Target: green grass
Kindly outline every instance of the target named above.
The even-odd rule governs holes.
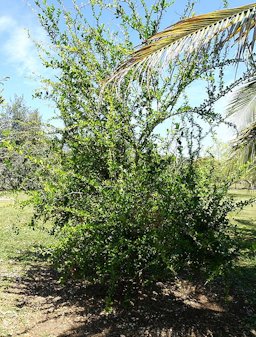
[[[231,218],[232,218],[231,222],[236,226],[241,237],[242,253],[243,253],[240,260],[240,263],[245,263],[249,265],[252,265],[256,267],[256,258],[254,253],[256,253],[256,245],[255,241],[256,235],[256,202],[253,203],[245,207],[244,209],[236,211],[231,214]],[[240,191],[236,191],[232,190],[231,193],[237,201],[245,201],[252,198],[256,198],[256,191],[250,191],[244,190]]]
[[[35,228],[29,225],[33,212],[32,206],[21,207],[21,202],[27,200],[27,196],[23,193],[16,194],[12,193],[5,194],[1,193],[0,196],[0,289],[6,287],[6,285],[14,279],[20,277],[29,267],[30,263],[37,260],[44,248],[50,247],[53,243],[54,239],[45,228],[39,226]]]
[[[252,307],[256,307],[256,290],[255,286],[256,282],[256,203],[254,202],[253,204],[246,206],[243,210],[235,212],[231,215],[232,220],[231,221],[237,228],[238,233],[240,236],[239,242],[241,249],[241,255],[236,264],[234,272],[231,276],[231,284],[235,285],[240,297],[244,299],[245,303]],[[237,201],[244,201],[256,197],[256,191],[241,190],[237,191],[232,190],[230,192]],[[248,316],[248,324],[251,325],[255,324],[256,320],[255,314],[252,316]]]
[[[39,252],[39,247],[45,247],[53,243],[54,239],[45,228],[39,226],[35,228],[29,225],[33,212],[32,206],[28,206],[22,207],[20,204],[21,201],[25,201],[27,199],[26,195],[22,193],[18,194],[8,193],[10,194],[0,194],[0,258],[2,262],[12,260],[26,263],[30,253],[33,255],[33,251],[36,256],[37,249]]]
[[[29,267],[32,262],[37,260],[43,249],[51,246],[54,241],[54,237],[50,235],[47,229],[39,226],[35,228],[29,226],[33,212],[32,205],[21,207],[21,202],[26,201],[28,197],[23,193],[16,194],[12,193],[5,194],[1,193],[0,196],[0,289],[4,287],[14,279],[20,277]]]

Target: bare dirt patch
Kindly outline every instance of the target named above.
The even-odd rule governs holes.
[[[251,322],[250,325],[246,320],[256,314],[255,308],[248,304],[242,294],[237,294],[236,288],[230,289],[228,297],[224,295],[222,288],[218,285],[213,288],[207,288],[200,284],[196,285],[182,279],[178,279],[168,284],[158,283],[155,288],[144,292],[139,292],[136,300],[125,307],[116,301],[110,314],[105,311],[104,299],[106,294],[104,288],[97,286],[93,286],[87,283],[72,283],[64,285],[58,281],[59,277],[54,270],[45,265],[31,265],[22,278],[11,274],[11,283],[3,291],[3,296],[0,300],[6,304],[6,311],[0,313],[2,322],[3,330],[1,337],[13,336],[34,337],[120,337],[204,337],[252,337],[256,335]],[[220,298],[226,298],[220,302]]]

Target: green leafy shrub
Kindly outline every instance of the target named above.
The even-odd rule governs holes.
[[[162,158],[155,161],[153,167],[159,167],[152,173],[145,165],[129,173],[123,172],[122,177],[111,184],[106,184],[100,187],[98,198],[98,204],[91,217],[91,221],[78,223],[74,219],[69,221],[62,229],[62,238],[55,252],[58,265],[66,278],[76,277],[106,284],[112,289],[123,283],[134,284],[142,286],[152,281],[163,280],[181,271],[195,273],[199,272],[206,277],[221,274],[237,255],[237,248],[230,236],[231,229],[228,225],[228,214],[234,207],[234,203],[227,195],[227,186],[222,182],[218,182],[208,167],[202,167],[196,163],[185,163],[177,166],[175,159],[167,160]]]
[[[55,250],[55,260],[66,279],[76,277],[107,284],[112,294],[121,283],[141,285],[169,277],[178,272],[200,272],[208,278],[221,273],[232,263],[237,253],[237,248],[230,232],[227,215],[234,205],[227,195],[229,183],[224,180],[212,166],[214,161],[200,161],[202,141],[216,125],[220,124],[222,118],[214,109],[214,104],[250,74],[247,67],[243,77],[228,86],[224,85],[224,73],[236,60],[230,59],[228,49],[222,51],[217,38],[200,54],[171,63],[162,76],[153,70],[150,81],[143,79],[143,70],[139,82],[128,77],[117,90],[110,86],[102,88],[107,79],[131,51],[134,39],[145,40],[160,28],[163,17],[174,3],[160,0],[153,4],[135,0],[125,2],[111,1],[89,1],[86,6],[75,5],[75,13],[70,13],[62,7],[58,8],[46,1],[37,1],[40,21],[48,35],[51,46],[39,49],[45,65],[57,74],[56,78],[45,80],[47,88],[46,96],[51,98],[56,104],[63,126],[54,142],[55,158],[53,163],[46,163],[42,188],[36,192],[35,199],[36,216],[44,216],[52,220],[60,241]],[[195,107],[188,94],[191,84],[198,80],[204,89],[202,101]],[[188,1],[183,16],[188,16],[193,12],[195,2]],[[157,128],[163,128],[163,122],[171,131],[157,135]],[[106,17],[117,23],[109,28],[106,24]],[[44,92],[38,92],[39,97],[44,97]]]

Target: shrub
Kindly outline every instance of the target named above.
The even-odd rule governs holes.
[[[45,1],[36,0],[40,20],[48,35],[51,46],[40,49],[45,66],[56,72],[57,78],[45,80],[47,87],[46,97],[53,98],[64,126],[55,140],[56,157],[53,165],[47,162],[44,183],[36,195],[36,209],[38,216],[43,215],[52,219],[61,241],[55,250],[55,261],[66,278],[73,277],[85,278],[94,282],[107,283],[112,294],[120,283],[143,285],[160,279],[164,279],[180,271],[200,271],[208,277],[222,272],[236,256],[237,249],[229,232],[227,214],[235,205],[227,196],[228,183],[224,182],[211,167],[212,163],[200,163],[202,141],[223,119],[214,109],[214,104],[244,79],[250,76],[248,67],[243,76],[228,86],[224,86],[224,72],[238,60],[230,58],[229,49],[221,50],[217,36],[200,55],[193,54],[170,64],[161,76],[154,70],[148,82],[141,71],[141,79],[135,80],[130,73],[117,90],[111,86],[103,87],[106,80],[127,56],[132,48],[134,35],[143,41],[159,30],[163,18],[174,2],[160,0],[150,6],[144,1],[133,0],[126,2],[89,0],[86,6],[75,5],[75,13],[70,13],[61,6],[57,7]],[[191,84],[197,80],[203,88],[200,102],[196,108],[188,94]],[[194,10],[195,2],[188,1],[183,16],[189,16]],[[163,132],[158,137],[157,130],[169,126],[170,132]],[[118,24],[108,29],[105,18]]]
[[[230,235],[231,228],[228,224],[228,214],[235,206],[233,201],[227,195],[227,184],[217,179],[209,168],[198,166],[196,162],[177,165],[175,159],[167,160],[159,157],[153,164],[154,172],[146,166],[142,165],[131,172],[123,171],[118,180],[113,182],[107,182],[98,188],[97,201],[93,201],[95,209],[90,208],[91,213],[88,221],[81,221],[75,216],[64,226],[61,232],[61,240],[55,252],[55,257],[59,267],[66,278],[75,277],[86,279],[108,285],[112,292],[120,284],[143,286],[153,281],[165,279],[179,272],[201,273],[206,278],[221,274],[232,262],[237,255],[237,248],[234,241]],[[86,209],[85,205],[81,204],[81,209]]]

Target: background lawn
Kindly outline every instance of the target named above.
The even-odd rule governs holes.
[[[22,206],[22,202],[26,201],[29,198],[23,193],[16,194],[14,193],[1,193],[0,196],[0,258],[2,263],[8,263],[5,267],[10,267],[9,264],[15,264],[16,261],[19,264],[26,264],[27,260],[36,258],[36,253],[38,253],[40,247],[46,247],[50,245],[54,242],[54,238],[44,226],[40,225],[35,228],[29,226],[33,211],[31,206]]]

